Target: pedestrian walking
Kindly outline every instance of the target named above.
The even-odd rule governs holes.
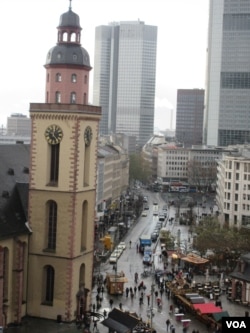
[[[173,324],[171,324],[170,327],[170,331],[171,333],[175,333],[175,328]]]
[[[136,297],[137,288],[135,285],[134,290],[134,294]]]
[[[147,301],[149,307],[150,304],[150,295],[147,295]]]
[[[167,319],[166,322],[166,329],[168,333],[169,328],[171,323],[169,319]]]
[[[129,245],[131,249],[132,242],[130,239],[129,244]]]
[[[113,299],[110,299],[109,303],[110,305],[111,310],[113,306]]]
[[[96,331],[98,331],[97,324],[97,320],[94,320],[94,323],[93,332]]]
[[[119,303],[119,307],[121,311],[122,309],[122,303]]]
[[[107,315],[107,311],[104,309],[103,313],[104,317],[105,319]]]
[[[139,305],[142,305],[143,303],[143,298],[141,296],[139,299]]]
[[[157,304],[158,308],[161,308],[162,306],[162,302],[160,298],[157,298],[156,302],[157,300]]]

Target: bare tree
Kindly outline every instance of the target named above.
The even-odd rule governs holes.
[[[217,175],[217,168],[216,161],[208,161],[202,162],[194,159],[188,162],[188,180],[190,185],[194,185],[198,187],[199,190],[203,188],[210,190],[213,184],[215,184],[216,179]]]

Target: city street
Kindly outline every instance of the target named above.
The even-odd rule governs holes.
[[[142,318],[144,322],[152,323],[155,330],[159,333],[166,333],[166,319],[169,318],[174,325],[177,333],[182,331],[182,323],[176,321],[174,317],[169,315],[169,308],[172,303],[171,298],[169,300],[165,292],[162,296],[162,309],[159,310],[154,296],[150,301],[150,307],[147,303],[147,295],[151,294],[151,289],[158,290],[157,285],[155,285],[154,275],[148,277],[139,279],[139,283],[142,279],[146,287],[144,297],[143,305],[139,305],[139,298],[138,291],[132,300],[130,296],[126,297],[125,293],[121,296],[108,295],[105,291],[103,297],[102,306],[99,311],[102,314],[105,309],[108,313],[111,310],[109,302],[111,298],[114,301],[113,306],[119,308],[119,304],[122,304],[122,309],[127,311],[134,312]],[[153,203],[157,201],[159,212],[167,201],[162,199],[161,194],[152,192],[144,191],[144,194],[148,196],[149,211],[147,217],[141,217],[138,221],[129,231],[124,240],[127,245],[126,249],[118,260],[117,267],[118,272],[122,270],[128,279],[128,283],[125,284],[125,288],[130,287],[134,288],[135,284],[134,279],[134,275],[137,271],[140,277],[144,269],[142,262],[142,254],[137,253],[137,246],[139,238],[142,234],[150,234],[153,230],[158,220],[158,216],[153,216]],[[174,206],[170,206],[168,212],[168,216],[166,220],[166,228],[177,238],[178,233],[180,236],[180,244],[185,244],[186,248],[190,240],[190,235],[188,232],[189,226],[181,225],[175,220],[173,224],[169,224],[168,219],[176,216],[176,210]],[[229,315],[234,316],[244,316],[247,309],[242,306],[238,306],[228,301],[225,295],[222,295],[221,298],[223,310],[228,311]],[[205,325],[200,322],[188,313],[184,317],[191,320],[189,331],[195,330],[204,331]],[[160,251],[159,244],[155,243],[154,260],[154,269],[163,269],[163,263],[160,258]],[[105,278],[106,273],[114,273],[112,265],[108,262],[101,264],[101,272]],[[108,328],[99,323],[98,328],[100,332],[108,332]],[[197,282],[205,282],[205,276],[195,276],[194,279]],[[92,295],[92,302],[94,305],[97,292],[94,288]],[[202,208],[202,212],[210,212],[210,206],[206,208]],[[210,277],[210,280],[216,279],[216,277]],[[129,245],[130,240],[132,244],[130,249]]]
[[[126,244],[126,248],[120,257],[117,264],[117,272],[123,271],[128,280],[124,287],[133,288],[143,281],[146,288],[143,298],[143,304],[139,305],[139,295],[137,291],[133,298],[124,294],[119,296],[109,295],[105,287],[102,297],[101,308],[97,311],[101,314],[111,311],[110,304],[110,299],[114,300],[112,308],[117,307],[122,303],[122,309],[136,314],[141,317],[143,321],[153,324],[154,329],[159,333],[166,333],[166,321],[168,317],[175,327],[175,333],[182,333],[182,323],[176,320],[174,316],[169,314],[169,309],[172,302],[164,292],[162,296],[162,308],[158,309],[155,297],[154,292],[159,290],[155,282],[154,275],[141,278],[141,274],[144,270],[144,266],[142,263],[142,254],[137,252],[137,246],[139,238],[142,234],[151,234],[158,220],[158,216],[153,216],[153,203],[158,202],[158,211],[161,211],[166,201],[162,199],[161,194],[144,190],[142,194],[147,196],[149,208],[147,216],[141,217],[131,227],[123,240]],[[8,333],[38,333],[42,332],[51,333],[75,333],[79,331],[75,323],[70,324],[58,323],[51,321],[33,319],[28,321],[22,327],[8,328]],[[177,238],[178,234],[180,238],[180,244],[188,247],[190,239],[190,235],[188,231],[189,227],[185,225],[181,225],[175,220],[176,210],[174,206],[170,206],[165,227]],[[221,295],[221,299],[223,310],[228,312],[230,316],[244,316],[248,308],[233,303],[228,301],[225,295]],[[187,312],[184,317],[191,320],[189,330],[190,333],[195,329],[201,333],[207,331],[205,325],[200,322]],[[154,269],[163,269],[163,263],[160,257],[160,249],[158,243],[153,243],[154,249]],[[108,260],[100,265],[100,272],[105,279],[107,273],[114,273],[113,265]],[[101,324],[102,319],[97,323],[97,328],[100,333],[108,333],[108,328]],[[95,286],[92,292],[92,305],[96,304],[97,286]],[[205,282],[206,276],[194,276],[195,282]],[[153,295],[153,300],[150,295],[150,304],[148,307],[147,296],[151,294],[151,290],[154,290]],[[139,276],[139,280],[137,284],[134,281],[134,274],[137,272]],[[173,224],[169,224],[168,218],[174,218]],[[91,322],[91,332],[96,332]],[[216,276],[208,278],[211,280],[216,279]],[[129,244],[131,240],[131,249]]]

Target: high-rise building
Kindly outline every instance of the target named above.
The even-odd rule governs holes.
[[[249,125],[250,119],[250,0],[210,0],[208,44],[207,81],[206,90],[204,123],[203,142],[208,145],[226,146],[232,144],[237,144],[250,142],[250,129]]]
[[[138,21],[114,23],[107,26],[102,26],[96,27],[95,38],[94,82],[93,93],[93,104],[102,106],[102,116],[100,124],[100,134],[123,133],[137,137],[137,145],[141,146],[146,143],[153,133],[154,127],[154,112],[156,68],[157,30],[156,26],[145,25],[144,22]]]
[[[203,118],[204,106],[204,89],[178,89],[177,94],[176,124],[176,136],[177,140],[187,146],[197,145],[202,143]]]
[[[11,116],[7,118],[7,135],[16,136],[30,136],[31,132],[31,120],[25,115],[18,113],[13,113],[15,114],[11,114]]]

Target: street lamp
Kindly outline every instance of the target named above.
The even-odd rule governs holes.
[[[153,327],[153,320],[154,314],[153,309],[154,311],[153,304],[154,289],[155,285],[153,283],[151,286],[151,305],[149,309],[147,311],[147,315],[150,320],[150,326],[152,330]]]

